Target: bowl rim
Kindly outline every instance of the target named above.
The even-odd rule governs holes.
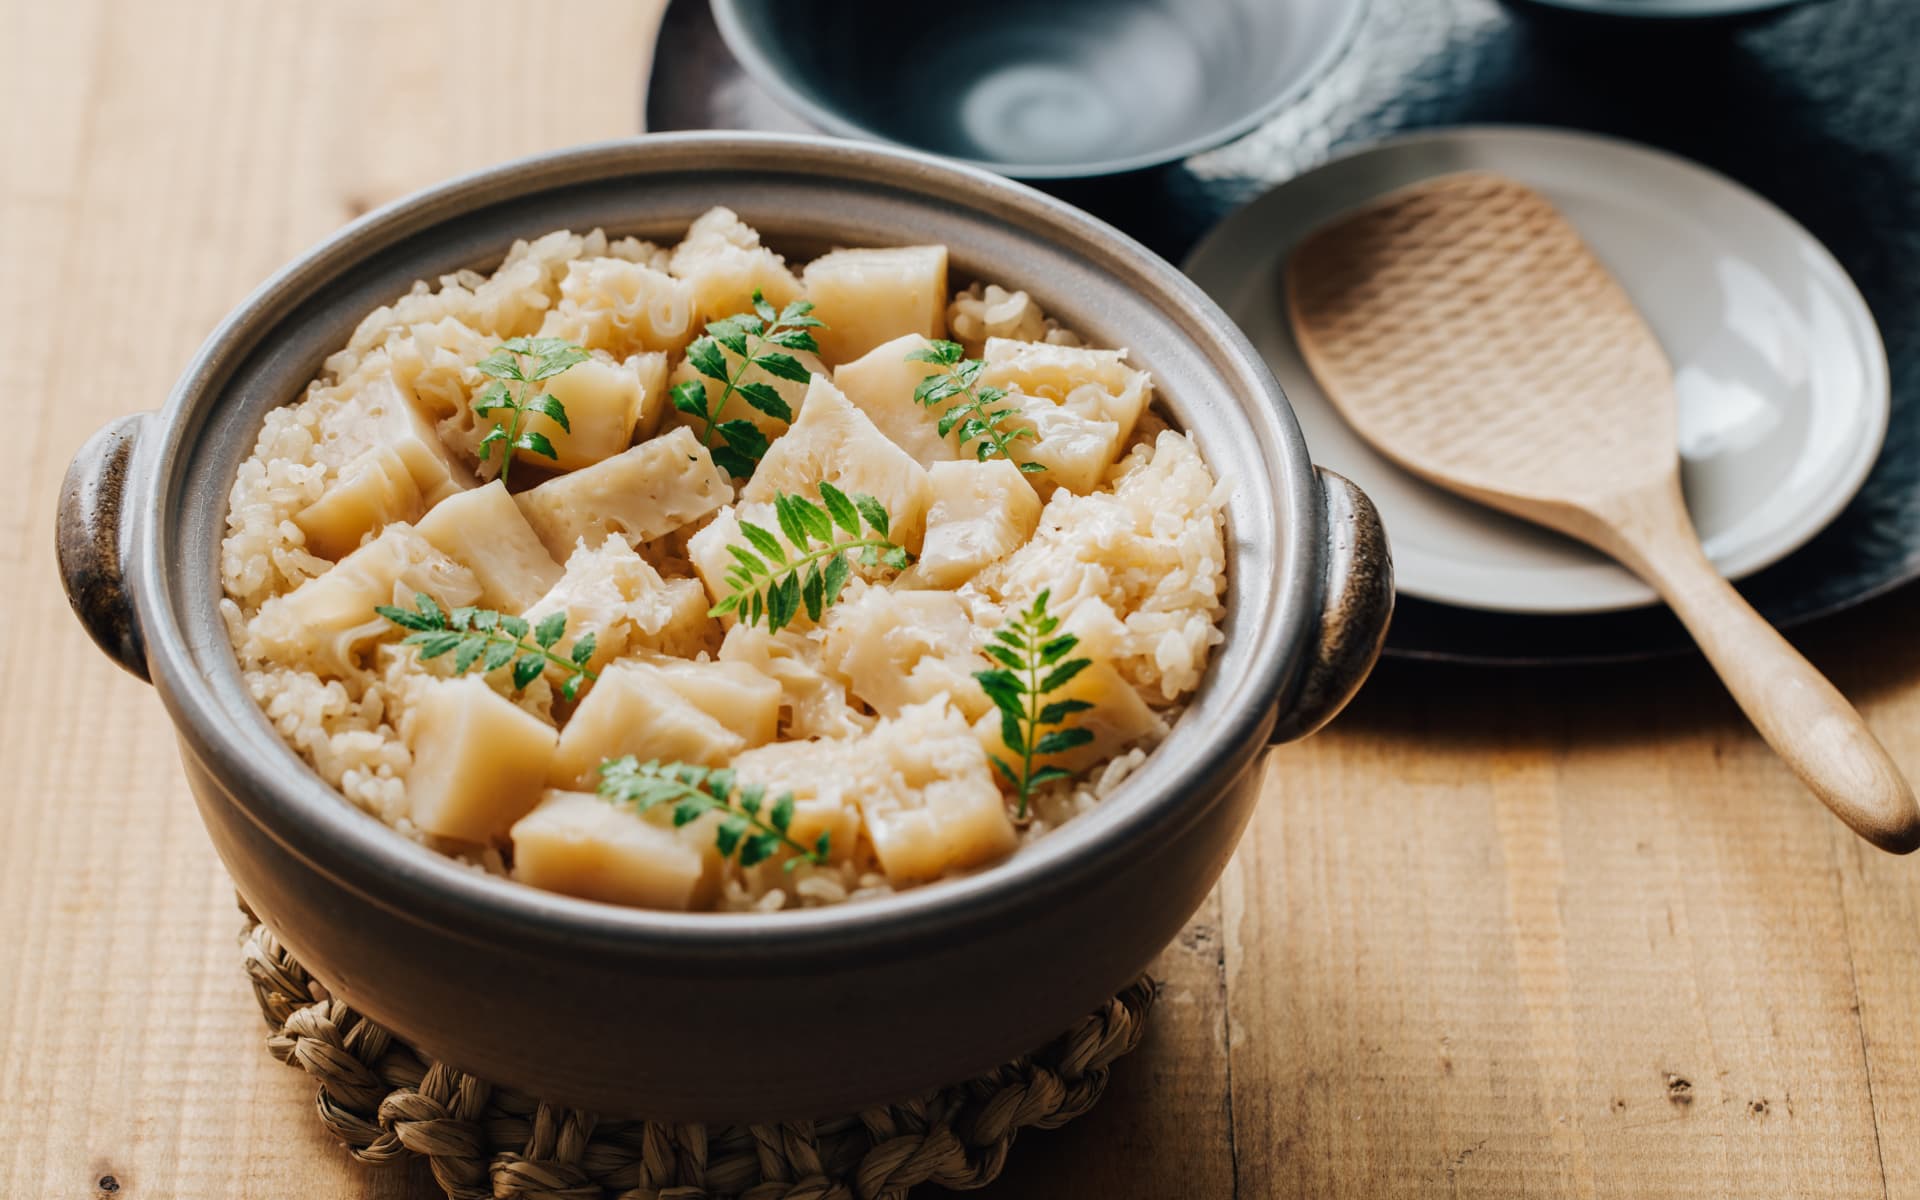
[[[536,154],[454,177],[375,210],[335,232],[265,281],[217,327],[179,379],[148,435],[140,439],[128,484],[135,503],[128,545],[137,615],[146,638],[152,679],[187,751],[240,812],[307,867],[407,919],[482,946],[507,938],[620,955],[656,953],[721,972],[751,953],[757,968],[803,973],[874,949],[946,931],[956,940],[981,936],[1040,897],[1061,896],[1153,836],[1169,838],[1197,821],[1264,748],[1278,712],[1299,688],[1320,607],[1325,534],[1321,494],[1297,424],[1276,380],[1239,329],[1174,266],[1092,216],[1004,177],[916,152],[814,136],[698,132],[637,136]],[[1250,424],[1270,430],[1280,456],[1266,465],[1277,512],[1268,526],[1277,594],[1260,599],[1267,615],[1251,627],[1247,675],[1227,680],[1211,669],[1201,687],[1262,699],[1223,709],[1161,789],[1134,791],[1131,805],[1089,835],[1042,838],[989,869],[875,900],[769,913],[660,912],[581,900],[477,872],[400,834],[339,795],[266,722],[232,722],[232,710],[194,661],[200,649],[231,656],[225,628],[189,629],[175,606],[162,529],[187,482],[189,418],[222,397],[234,370],[293,306],[378,250],[418,230],[443,228],[468,213],[577,182],[646,173],[645,159],[731,152],[833,179],[863,176],[927,204],[931,187],[985,219],[1006,213],[1036,223],[1048,240],[1069,247],[1092,240],[1106,248],[1114,270],[1162,291],[1166,317],[1246,393],[1239,400]]]
[[[1029,164],[992,159],[942,155],[943,159],[1016,179],[1032,181],[1086,179],[1126,174],[1175,162],[1218,147],[1245,135],[1302,99],[1330,73],[1355,44],[1374,0],[1331,0],[1339,24],[1304,69],[1262,103],[1204,133],[1149,151],[1086,162]],[[835,135],[922,153],[934,152],[840,116],[836,111],[816,102],[788,81],[749,32],[739,14],[739,0],[707,0],[723,42],[753,80],[794,113]]]
[[[1522,6],[1548,10],[1570,16],[1585,16],[1651,25],[1708,22],[1747,17],[1756,17],[1809,3],[1814,0],[1688,0],[1663,9],[1649,9],[1625,0],[1513,0]]]

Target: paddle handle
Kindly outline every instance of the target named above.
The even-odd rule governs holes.
[[[1660,592],[1691,633],[1739,705],[1764,738],[1829,809],[1859,835],[1883,850],[1902,855],[1920,848],[1920,807],[1907,780],[1856,710],[1826,678],[1728,584],[1704,553],[1682,502],[1676,480],[1670,491],[1635,506],[1631,520],[1611,522],[1619,544],[1605,547]]]

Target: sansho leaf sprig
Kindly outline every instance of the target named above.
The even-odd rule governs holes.
[[[1011,459],[1011,446],[1020,439],[1037,440],[1037,433],[1027,425],[1008,427],[1008,421],[1020,414],[1016,407],[1003,404],[1009,393],[1004,389],[979,384],[984,362],[965,358],[963,346],[951,341],[937,340],[906,355],[907,360],[934,364],[945,370],[926,376],[915,388],[914,400],[931,411],[948,404],[938,417],[937,428],[941,438],[957,432],[961,447],[972,441],[976,458],[982,462],[994,457]],[[1041,463],[1031,461],[1017,464],[1023,473],[1037,473],[1046,469]]]
[[[507,341],[474,366],[493,380],[474,398],[473,411],[480,418],[503,409],[511,414],[504,420],[496,420],[478,445],[481,461],[491,461],[496,444],[501,447],[499,478],[506,482],[516,450],[525,450],[557,461],[558,454],[548,438],[538,431],[524,428],[529,414],[548,416],[561,430],[571,432],[563,403],[535,386],[590,358],[587,350],[564,339],[517,337]]]
[[[736,856],[743,867],[752,867],[770,858],[784,845],[797,853],[784,864],[787,871],[804,862],[820,865],[828,860],[831,834],[823,831],[810,848],[792,837],[790,831],[795,808],[792,792],[782,793],[768,804],[763,784],[736,785],[734,771],[676,762],[640,762],[632,755],[601,762],[598,792],[613,803],[631,804],[639,814],[663,804],[671,804],[674,827],[683,826],[714,810],[724,814],[715,831],[715,843],[723,859]]]
[[[787,542],[759,525],[742,521],[739,528],[749,546],[731,543],[725,547],[734,560],[724,578],[731,592],[709,610],[712,617],[734,612],[750,626],[765,618],[770,632],[777,632],[794,619],[802,607],[815,622],[838,599],[850,575],[849,553],[857,556],[863,565],[904,569],[913,559],[904,548],[889,541],[890,519],[885,507],[867,493],[850,496],[825,481],[817,485],[821,503],[776,491],[774,504],[777,523]]]
[[[455,672],[464,673],[478,663],[487,673],[512,663],[512,678],[515,689],[525,689],[551,665],[563,672],[560,694],[569,701],[576,697],[582,682],[599,678],[587,665],[594,653],[596,640],[592,631],[583,636],[563,655],[554,648],[565,633],[567,614],[559,610],[533,625],[521,617],[467,606],[445,611],[429,595],[416,593],[414,610],[391,606],[377,606],[375,611],[394,625],[411,631],[401,644],[419,646],[421,659],[434,659],[452,653]]]
[[[1000,667],[973,674],[1000,713],[1002,741],[1019,762],[1012,764],[995,754],[991,761],[1017,792],[1017,819],[1026,820],[1031,794],[1046,783],[1071,777],[1068,771],[1051,765],[1034,770],[1034,758],[1059,753],[1090,743],[1094,735],[1084,728],[1064,727],[1068,717],[1095,707],[1078,699],[1044,701],[1044,697],[1059,690],[1091,664],[1087,658],[1067,658],[1079,644],[1076,635],[1059,633],[1059,619],[1047,613],[1050,591],[1042,590],[1028,609],[1017,613],[995,632],[985,651]]]
[[[715,464],[739,479],[750,476],[769,444],[765,435],[748,418],[722,419],[728,400],[737,393],[756,410],[783,421],[792,421],[792,409],[773,386],[763,381],[744,381],[747,373],[755,367],[776,378],[802,383],[808,382],[812,372],[786,350],[819,353],[819,346],[809,330],[825,324],[811,315],[813,304],[798,299],[777,312],[757,288],[752,294],[752,310],[706,325],[706,334],[689,345],[688,362],[703,376],[721,384],[718,396],[709,402],[706,384],[698,379],[683,381],[670,391],[675,408],[701,421],[700,440],[710,448]],[[722,348],[736,355],[737,365],[730,367]],[[715,445],[716,434],[723,444]]]

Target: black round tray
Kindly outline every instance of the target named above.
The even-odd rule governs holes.
[[[1920,81],[1920,5],[1908,0],[1829,0],[1738,31],[1529,19],[1488,0],[1375,0],[1366,26],[1345,60],[1296,106],[1234,144],[1165,168],[1109,179],[1049,184],[1047,190],[1108,220],[1176,262],[1227,212],[1345,147],[1413,128],[1507,122],[1587,129],[1640,141],[1693,158],[1749,186],[1786,210],[1829,246],[1860,287],[1882,328],[1892,367],[1893,405],[1886,447],[1852,506],[1806,547],[1741,584],[1741,590],[1774,624],[1786,627],[1831,614],[1920,576]],[[1387,648],[1390,655],[1497,664],[1537,664],[1646,658],[1689,650],[1692,644],[1665,608],[1582,616],[1515,616],[1454,607],[1403,596]],[[729,128],[804,131],[810,128],[747,79],[720,39],[704,0],[672,0],[660,32],[645,109],[647,129]]]

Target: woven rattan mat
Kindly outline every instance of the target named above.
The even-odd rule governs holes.
[[[318,1083],[317,1110],[322,1123],[362,1162],[384,1164],[425,1156],[439,1185],[458,1200],[896,1200],[924,1182],[958,1190],[981,1187],[999,1177],[1016,1136],[1025,1128],[1054,1129],[1089,1111],[1105,1090],[1110,1064],[1138,1046],[1156,987],[1145,976],[1044,1048],[971,1080],[831,1120],[725,1127],[597,1118],[589,1113],[545,1103],[425,1059],[390,1033],[333,998],[265,927],[249,916],[242,938],[245,966],[270,1031],[267,1046],[276,1059],[305,1071]]]

